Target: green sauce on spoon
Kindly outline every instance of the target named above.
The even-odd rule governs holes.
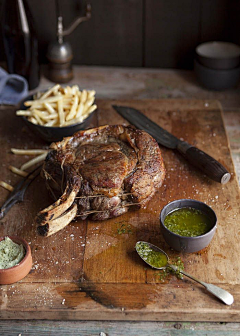
[[[163,252],[153,250],[147,243],[143,242],[138,242],[136,245],[136,249],[141,258],[147,263],[151,266],[157,268],[165,267],[167,265],[168,261],[166,254],[162,253]]]

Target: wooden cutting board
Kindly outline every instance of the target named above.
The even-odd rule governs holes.
[[[130,212],[120,217],[101,222],[85,221],[77,221],[72,223],[62,231],[48,238],[37,237],[34,219],[37,212],[52,202],[40,177],[29,188],[23,203],[15,205],[0,223],[0,235],[18,235],[24,237],[31,245],[33,260],[32,270],[26,278],[16,284],[0,286],[1,319],[8,319],[114,320],[199,321],[240,321],[240,284],[239,255],[240,247],[239,208],[239,190],[223,122],[220,104],[216,101],[188,100],[124,100],[113,103],[135,107],[139,109],[160,125],[177,136],[200,148],[220,161],[233,174],[230,182],[225,185],[212,181],[185,162],[183,158],[172,150],[161,147],[167,173],[163,185],[145,209]],[[198,253],[180,254],[170,249],[164,241],[160,232],[159,221],[159,214],[164,205],[171,201],[180,198],[190,198],[202,201],[210,205],[216,212],[218,219],[217,232],[209,246]],[[172,260],[180,256],[187,272],[204,281],[215,284],[229,291],[234,295],[235,301],[232,306],[226,306],[210,294],[200,285],[185,278],[179,281],[174,275],[162,280],[159,272],[148,267],[142,262],[134,250],[135,243],[139,240],[145,240],[162,247],[169,255]],[[11,154],[9,148],[43,148],[47,145],[35,137],[15,115],[13,110],[0,111],[1,179],[14,185],[20,179],[8,170],[8,165],[12,164],[18,167],[30,158]],[[92,126],[123,123],[127,124],[111,107],[113,101],[101,100],[98,104],[98,110]],[[1,205],[7,197],[8,192],[2,189],[0,196]]]

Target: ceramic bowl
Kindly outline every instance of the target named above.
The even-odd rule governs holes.
[[[14,236],[8,236],[11,240],[18,244],[22,244],[24,247],[26,252],[24,258],[17,265],[7,269],[0,269],[0,283],[1,285],[6,284],[11,284],[21,280],[22,279],[27,276],[27,275],[30,271],[32,267],[32,259],[31,250],[29,244],[22,238]],[[4,239],[6,237],[0,237],[0,241]]]
[[[211,69],[201,64],[196,60],[194,62],[194,70],[197,78],[201,85],[208,89],[213,90],[223,90],[231,88],[237,85],[239,81],[240,77],[240,67],[238,67],[233,69],[225,70],[221,70]]]
[[[186,199],[179,199],[181,200],[176,200],[167,204],[162,210],[160,216],[160,221],[161,231],[165,240],[171,248],[172,247],[174,250],[188,253],[197,252],[204,248],[208,246],[212,239],[215,233],[217,226],[217,218],[215,212],[206,204],[202,202],[196,200]],[[189,207],[197,209],[201,211],[207,215],[211,222],[211,227],[209,231],[205,234],[200,236],[191,237],[187,237],[181,236],[172,232],[164,225],[164,221],[167,215],[171,212],[180,208],[184,208]]]
[[[209,68],[214,69],[224,70],[236,68],[240,65],[240,47],[237,45],[229,42],[213,41],[212,42],[208,42],[200,44],[196,47],[195,52],[196,58],[199,63]]]
[[[83,122],[67,126],[61,127],[50,127],[39,125],[34,124],[27,119],[26,117],[21,117],[32,132],[40,137],[45,141],[49,143],[57,141],[61,141],[64,137],[67,137],[72,135],[77,132],[77,131],[82,130],[89,128],[91,122],[94,114],[96,113],[96,110],[90,114]],[[25,101],[33,99],[33,95],[26,97],[20,104],[19,110],[26,110],[27,108],[24,104]]]

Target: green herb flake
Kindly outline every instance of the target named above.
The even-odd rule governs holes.
[[[121,224],[121,225],[118,229],[117,227],[117,232],[119,235],[126,234],[132,234],[131,226],[129,225],[126,226],[126,224]]]

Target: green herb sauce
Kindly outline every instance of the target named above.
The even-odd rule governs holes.
[[[200,210],[188,207],[189,208],[181,208],[173,211],[169,213],[166,217],[164,221],[164,225],[172,232],[181,236],[188,237],[193,237],[202,235],[208,232],[212,228],[211,222],[208,216]]]
[[[177,266],[178,270],[176,271],[174,271],[171,267],[167,267],[164,269],[158,271],[160,272],[156,273],[156,274],[160,282],[164,283],[169,276],[173,274],[174,275],[179,279],[183,279],[183,274],[182,276],[181,271],[184,271],[184,264],[180,257],[175,257],[174,259],[170,260],[170,264]]]
[[[167,257],[164,253],[155,251],[149,247],[149,245],[143,242],[139,242],[136,247],[137,251],[144,261],[145,261],[150,265],[157,268],[164,267],[167,265],[168,261]]]
[[[18,264],[23,258],[25,254],[25,250],[22,244],[18,244],[14,242],[8,237],[5,238],[5,239],[0,242],[0,269],[6,269],[14,266]]]

